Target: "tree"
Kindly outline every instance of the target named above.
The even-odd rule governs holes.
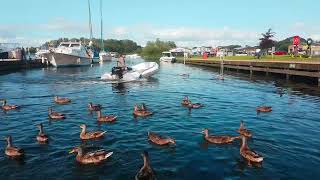
[[[262,33],[261,36],[262,34],[262,38],[258,39],[260,40],[260,44],[259,45],[262,50],[266,50],[274,46],[275,42],[275,41],[271,39],[275,36],[275,33],[271,31],[273,30],[270,27],[266,33]]]
[[[172,41],[161,41],[160,39],[156,39],[156,41],[148,41],[146,45],[142,50],[141,54],[146,58],[155,59],[160,57],[162,52],[165,51],[167,51],[171,49],[176,48],[176,44]]]

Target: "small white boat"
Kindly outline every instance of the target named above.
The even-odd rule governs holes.
[[[144,62],[131,67],[130,69],[122,72],[122,77],[123,78],[119,77],[118,73],[113,72],[109,72],[102,75],[101,78],[102,79],[104,80],[115,81],[125,82],[136,81],[142,78],[147,78],[155,74],[159,69],[159,65],[155,62]],[[112,69],[117,69],[116,67]]]
[[[137,59],[142,57],[137,54],[129,54],[131,55],[126,55],[126,58],[131,59]]]
[[[168,51],[169,52],[162,52],[162,56],[159,60],[161,61],[159,62],[169,62],[173,63],[177,60],[176,59],[172,54],[172,53]]]
[[[111,54],[104,51],[101,51],[99,54],[99,58],[100,62],[107,61],[111,61],[112,59],[112,58]]]

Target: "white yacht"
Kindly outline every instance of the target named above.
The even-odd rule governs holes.
[[[58,47],[51,50],[50,49],[50,53],[47,54],[47,58],[48,60],[53,66],[58,67],[79,66],[90,65],[92,62],[92,54],[91,50],[87,49],[88,48],[81,43],[79,42],[62,42]]]

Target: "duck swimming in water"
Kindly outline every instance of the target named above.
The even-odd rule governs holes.
[[[47,143],[49,138],[48,139],[48,135],[44,133],[43,126],[41,122],[40,124],[36,126],[39,128],[39,132],[36,138],[39,143]]]
[[[54,102],[57,104],[61,104],[62,105],[71,103],[71,99],[67,98],[66,98],[55,96],[54,98]]]
[[[176,144],[175,140],[174,139],[169,137],[167,138],[165,138],[153,132],[148,132],[148,137],[149,141],[150,141],[158,145],[163,145]]]
[[[6,111],[11,110],[17,109],[20,107],[16,105],[11,105],[7,104],[7,102],[5,98],[3,101],[2,99],[3,103],[1,107],[2,109]]]
[[[239,134],[244,136],[248,138],[252,137],[252,133],[248,130],[245,128],[244,123],[242,120],[240,123],[240,126],[238,130],[236,131],[240,133]]]
[[[12,138],[13,137],[9,136],[4,139],[7,141],[7,145],[5,150],[5,154],[10,157],[15,158],[20,158],[24,156],[24,150],[20,148],[16,147],[15,148],[12,144]]]
[[[64,114],[56,112],[53,111],[51,107],[49,107],[48,110],[48,115],[50,119],[56,120],[65,119],[65,118]]]
[[[190,109],[197,109],[203,107],[204,105],[200,103],[190,103],[190,104],[186,106]]]
[[[183,106],[189,106],[187,105],[192,104],[191,101],[190,101],[188,96],[185,96],[181,103]]]
[[[258,106],[256,109],[256,110],[258,113],[263,112],[271,112],[272,111],[272,107],[270,106]]]
[[[202,132],[205,136],[205,138],[208,142],[216,144],[222,144],[231,143],[236,139],[240,139],[240,136],[234,136],[236,137],[230,136],[225,136],[227,135],[221,136],[217,136],[209,135],[209,130],[207,128],[202,131]]]
[[[155,180],[156,178],[154,170],[152,169],[149,163],[149,156],[147,151],[145,151],[140,155],[142,155],[144,163],[144,164],[136,175],[135,178],[135,180]]]
[[[115,122],[117,118],[117,116],[111,115],[102,115],[102,113],[100,109],[98,112],[97,110],[97,121],[100,122]]]
[[[93,104],[91,101],[88,105],[88,106],[89,111],[101,111],[102,107],[100,104]]]
[[[260,163],[262,162],[264,158],[262,156],[251,150],[249,148],[247,144],[247,138],[244,136],[242,136],[242,144],[240,149],[240,153],[242,157],[248,160],[248,165],[251,166],[251,162],[256,163]]]
[[[85,153],[83,153],[83,151],[82,147],[74,147],[68,154],[77,153],[76,160],[78,162],[82,164],[98,164],[104,161],[110,157],[113,153],[114,152],[108,152],[103,149],[91,152]]]
[[[80,126],[81,130],[82,128],[80,135],[80,139],[83,140],[95,139],[103,137],[106,132],[107,131],[98,131],[86,132],[86,126],[87,125],[83,124],[81,125]]]
[[[142,107],[140,110],[137,104],[136,106],[135,104],[134,109],[134,113],[133,111],[134,116],[138,116],[143,117],[151,116],[153,113],[147,110],[146,109],[145,105],[142,105]]]

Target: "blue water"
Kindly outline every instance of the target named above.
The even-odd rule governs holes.
[[[245,74],[229,73],[223,81],[216,80],[217,70],[174,64],[161,65],[159,73],[152,78],[146,81],[116,85],[99,80],[101,74],[110,70],[113,64],[107,63],[90,67],[54,69],[53,68],[24,71],[0,76],[0,98],[7,98],[9,103],[23,106],[19,111],[0,112],[0,139],[7,135],[12,135],[14,145],[21,147],[26,151],[24,162],[13,161],[4,155],[5,141],[0,142],[0,179],[15,179],[19,178],[30,179],[80,179],[84,178],[97,179],[133,179],[136,173],[142,165],[141,151],[145,150],[149,152],[151,164],[157,174],[158,179],[316,179],[320,177],[320,118],[319,114],[320,106],[319,89],[305,84],[287,83],[268,77],[263,76],[250,78]],[[244,120],[246,125],[253,133],[253,139],[249,140],[249,146],[265,157],[262,167],[249,167],[239,154],[240,142],[228,145],[207,145],[200,133],[203,128],[209,128],[211,134],[223,134],[236,135],[240,120]],[[97,166],[83,166],[75,162],[75,155],[69,155],[68,151],[81,143],[79,136],[81,122],[87,124],[89,130],[108,130],[105,139],[87,142],[86,145],[92,149],[103,148],[114,152],[112,158]],[[113,124],[97,124],[95,114],[88,113],[86,106],[90,101],[104,105],[103,113],[118,115],[118,121]],[[147,140],[148,130],[175,138],[177,143],[176,147],[161,147],[150,144]],[[135,119],[131,114],[134,104],[143,102],[156,113],[152,117]],[[205,108],[194,110],[190,113],[180,105],[181,98],[187,94],[193,101],[205,104]],[[36,124],[43,122],[44,129],[50,137],[49,145],[39,145],[34,138],[38,132]],[[55,110],[66,114],[67,118],[62,121],[50,122],[47,117],[47,109],[50,105]],[[70,105],[53,105],[53,95],[69,97],[73,100]],[[255,108],[260,105],[272,105],[273,112],[265,114],[257,114]],[[132,65],[142,60],[128,60]],[[189,77],[178,76],[182,73],[190,73]]]

